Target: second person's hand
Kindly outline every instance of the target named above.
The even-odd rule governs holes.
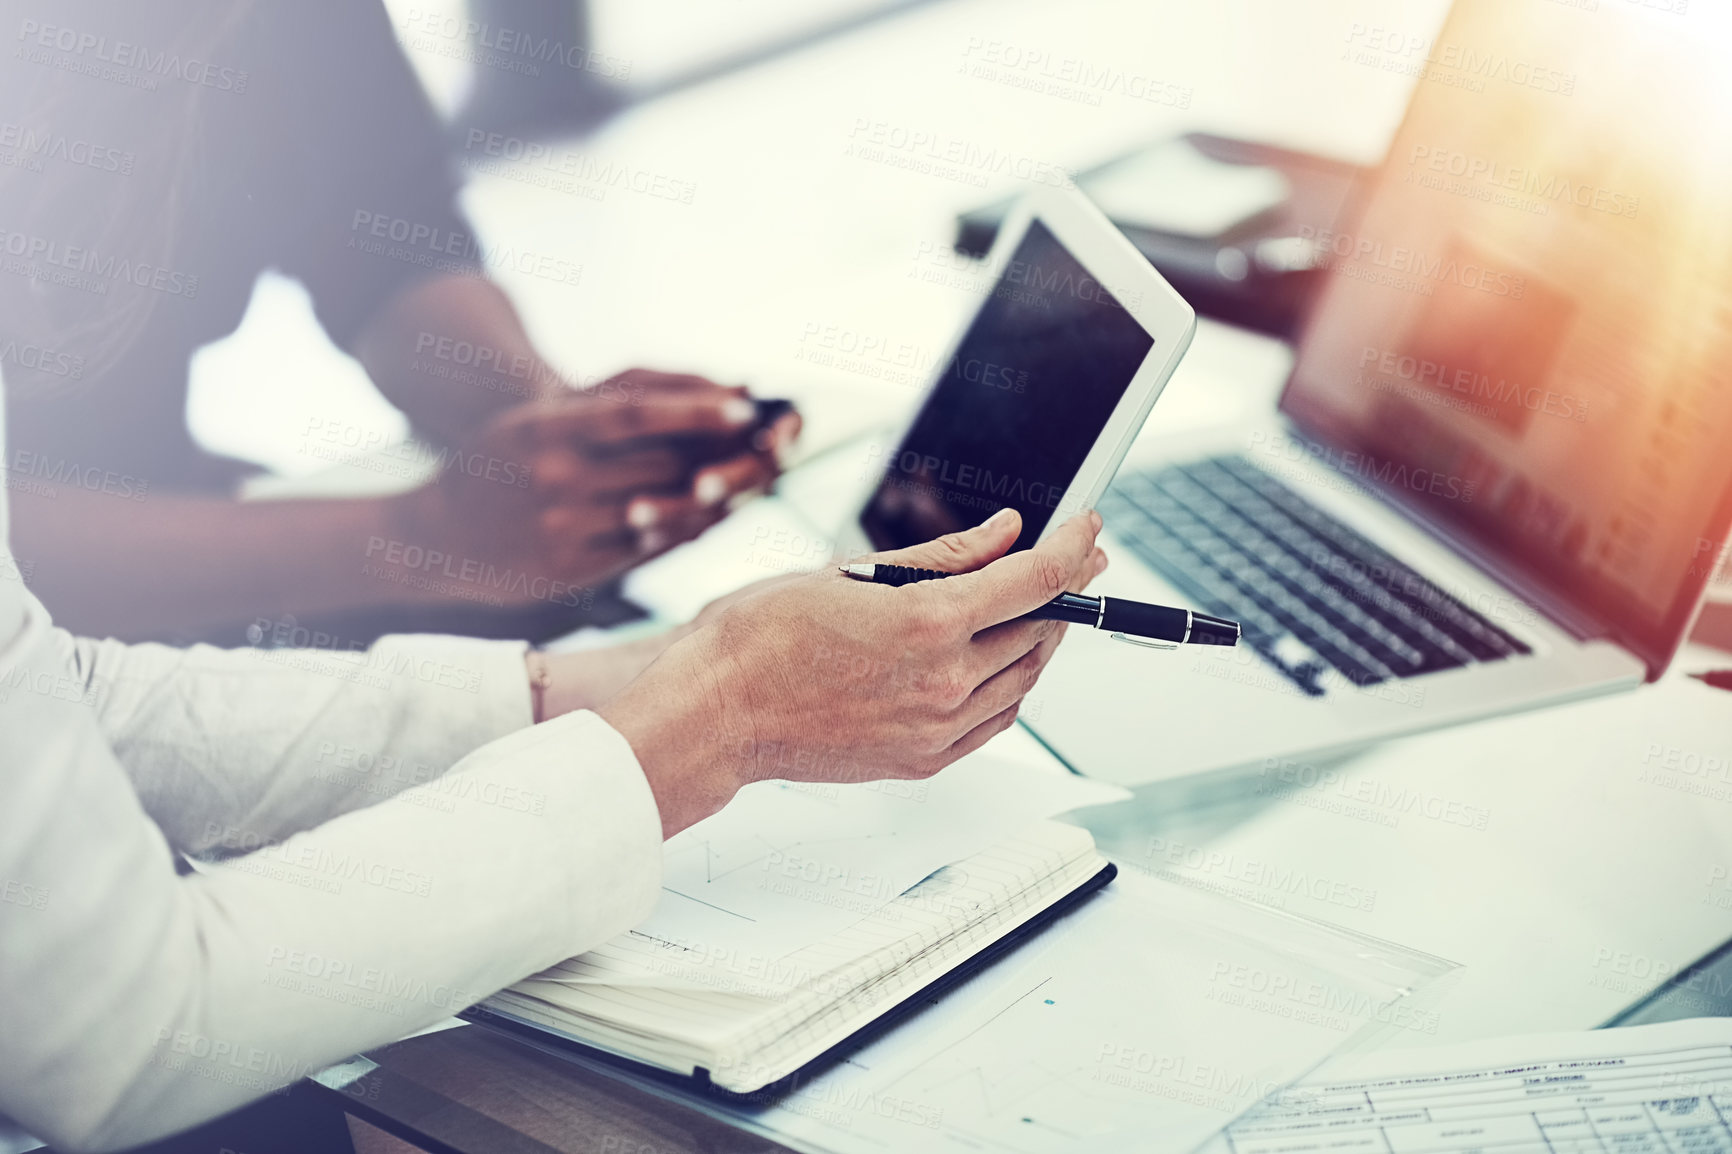
[[[540,600],[573,603],[573,596],[695,536],[724,517],[737,497],[766,489],[778,472],[778,457],[798,434],[799,420],[793,413],[751,438],[755,409],[743,389],[723,387],[696,376],[630,370],[594,387],[520,405],[498,416],[468,444],[447,454],[439,477],[429,485],[394,501],[389,527],[392,538],[445,554],[495,576],[485,591],[513,605]],[[721,460],[701,453],[716,446],[740,448]]]

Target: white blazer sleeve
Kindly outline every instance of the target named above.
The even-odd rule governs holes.
[[[58,695],[90,706],[103,737],[127,771],[145,809],[175,849],[196,855],[256,848],[440,777],[467,752],[532,723],[523,644],[428,636],[385,637],[364,652],[322,649],[226,650],[203,645],[186,649],[83,639],[56,629],[53,639],[65,671],[55,676]]]
[[[138,1143],[199,1122],[354,1052],[400,1037],[526,975],[620,933],[650,912],[660,886],[660,823],[652,796],[626,741],[593,714],[578,713],[501,738],[462,759],[448,774],[193,876],[176,876],[169,843],[105,738],[105,726],[132,752],[149,804],[171,829],[183,826],[166,804],[194,787],[231,792],[203,820],[254,822],[260,834],[305,823],[311,814],[287,800],[283,766],[319,747],[303,736],[197,748],[182,734],[146,763],[137,751],[158,732],[143,710],[186,705],[185,722],[219,729],[221,698],[164,687],[159,702],[141,695],[138,712],[94,710],[51,689],[66,672],[65,648],[27,597],[24,628],[15,634],[17,598],[0,598],[0,676],[13,686],[0,704],[0,1111],[66,1150],[103,1149]],[[379,731],[414,740],[414,693],[391,699],[403,713]],[[244,761],[248,748],[276,750],[276,767],[261,772]],[[250,716],[257,702],[234,700],[229,722]],[[191,750],[192,768],[167,765],[176,748]]]

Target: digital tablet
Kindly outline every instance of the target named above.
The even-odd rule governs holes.
[[[874,448],[866,466],[879,477],[850,529],[850,545],[875,550],[901,548],[977,524],[1004,506],[1020,510],[1024,526],[1014,548],[1027,548],[1071,515],[1094,507],[1187,348],[1195,329],[1195,312],[1091,202],[1074,190],[1042,189],[1017,203],[980,267],[955,280],[981,294],[980,306],[940,366],[921,407],[899,438]]]

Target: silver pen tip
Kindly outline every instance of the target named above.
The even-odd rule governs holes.
[[[865,580],[872,580],[875,574],[875,565],[871,563],[853,563],[839,567],[842,573],[853,578]]]

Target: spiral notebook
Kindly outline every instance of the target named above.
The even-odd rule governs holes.
[[[466,1015],[479,1022],[535,1035],[691,1079],[728,1095],[770,1091],[795,1076],[827,1065],[1030,935],[1110,881],[1117,869],[1098,853],[1088,831],[1054,821],[1041,821],[992,847],[945,866],[844,929],[779,957],[733,946],[704,948],[635,930],[542,972],[490,998]]]

